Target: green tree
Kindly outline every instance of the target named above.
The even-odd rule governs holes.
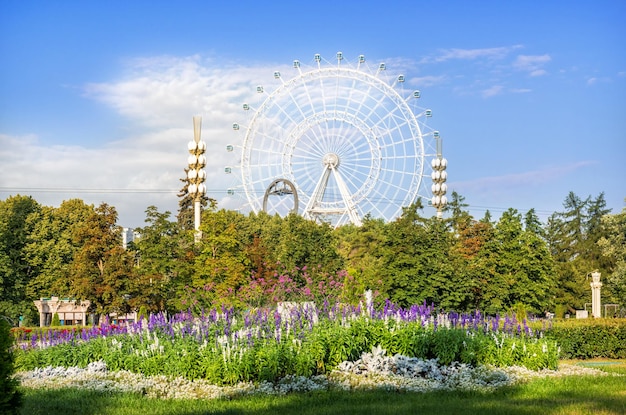
[[[624,208],[621,213],[604,215],[602,219],[602,225],[605,230],[605,236],[601,237],[598,243],[605,261],[611,265],[605,273],[604,278],[605,287],[602,293],[604,298],[603,302],[618,304],[622,310],[626,309],[626,208]]]
[[[460,195],[458,192],[454,191],[451,194],[450,199],[444,211],[451,212],[451,217],[450,217],[453,229],[459,231],[471,225],[472,217],[466,209],[469,205],[465,201],[465,197]]]
[[[492,224],[490,222],[482,221],[477,222],[473,221],[470,226],[466,227],[459,232],[456,241],[455,249],[464,257],[469,260],[473,259],[483,248],[484,245],[492,238],[494,229]]]
[[[467,286],[459,281],[465,278],[465,274],[454,269],[460,256],[451,255],[449,250],[455,242],[445,222],[435,218],[426,219],[419,215],[421,205],[419,203],[406,208],[400,218],[385,227],[386,233],[382,249],[383,257],[382,278],[391,301],[402,306],[407,306],[424,302],[431,303],[447,308],[462,306],[467,300]]]
[[[114,207],[102,202],[94,211],[84,223],[75,230],[74,236],[75,240],[81,247],[75,255],[71,268],[71,274],[73,282],[70,293],[74,298],[91,301],[91,309],[99,314],[124,313],[130,311],[129,299],[132,292],[131,283],[134,277],[134,254],[122,248],[121,229],[117,224],[117,213]]]
[[[422,259],[425,263],[426,273],[424,277],[428,283],[422,293],[425,301],[434,303],[447,310],[467,311],[471,306],[474,290],[474,283],[471,275],[467,269],[467,262],[462,254],[456,249],[457,241],[455,234],[450,227],[450,222],[434,218],[429,218],[425,225],[427,236],[427,246],[423,247]]]
[[[199,251],[195,261],[195,270],[191,286],[195,290],[204,291],[205,295],[200,306],[210,308],[221,304],[234,305],[240,305],[235,295],[238,289],[249,280],[250,263],[246,255],[246,248],[252,242],[252,236],[247,230],[247,217],[237,212],[223,209],[218,211],[204,211],[201,227],[202,239],[199,245]]]
[[[610,258],[603,256],[601,247],[598,245],[598,241],[607,235],[606,226],[602,219],[611,212],[606,207],[606,201],[604,197],[604,193],[600,193],[595,199],[590,200],[587,212],[587,221],[585,227],[586,240],[584,254],[590,265],[590,269],[597,269],[606,272],[611,265]]]
[[[28,243],[23,250],[33,273],[33,277],[30,281],[27,288],[27,294],[29,298],[34,299],[53,296],[68,297],[71,289],[70,269],[75,253],[81,248],[73,236],[76,228],[83,225],[89,216],[94,213],[94,206],[85,204],[82,200],[74,199],[62,202],[58,208],[50,207],[44,207],[28,216],[30,230]]]
[[[577,309],[582,309],[584,305],[590,298],[590,291],[587,279],[588,274],[595,269],[606,272],[607,263],[597,242],[605,235],[601,218],[609,212],[605,207],[604,195],[600,194],[595,200],[588,197],[584,200],[570,191],[563,204],[565,210],[561,212],[556,212],[549,218],[546,229],[546,235],[552,256],[556,262],[557,282],[557,289],[556,300],[565,309],[572,313]]]
[[[32,299],[26,295],[26,288],[33,276],[32,270],[24,253],[24,248],[27,244],[30,231],[27,220],[30,215],[39,211],[41,207],[31,196],[23,196],[17,195],[0,202],[0,314],[9,318],[16,323],[21,315],[28,312],[33,308]]]
[[[383,219],[374,219],[367,214],[363,220],[362,226],[357,226],[350,224],[339,227],[334,231],[337,238],[338,253],[344,258],[347,272],[349,276],[344,286],[346,300],[353,302],[361,298],[366,290],[370,289],[380,298],[388,298],[381,276],[384,263],[383,258],[382,247],[385,243],[386,233],[385,229],[386,225]]]
[[[553,272],[553,263],[546,244],[535,232],[523,230],[521,215],[514,209],[509,209],[503,213],[494,230],[493,236],[484,246],[477,258],[481,263],[481,267],[486,274],[486,280],[482,282],[481,302],[478,306],[486,312],[492,314],[505,312],[518,304],[523,304],[527,310],[537,313],[543,313],[552,307],[554,289]]]
[[[270,281],[278,271],[279,265],[277,256],[279,256],[278,247],[282,232],[284,219],[277,215],[271,216],[264,212],[250,215],[248,224],[250,228],[247,231],[251,237],[251,242],[245,249],[245,254],[250,264],[250,273],[257,278],[261,278],[266,281]]]
[[[481,222],[488,224],[492,224],[493,221],[492,218],[491,212],[488,210],[486,210],[484,215],[483,218],[480,219],[480,223]]]
[[[133,308],[137,309],[143,306],[150,312],[162,311],[168,308],[168,300],[172,309],[181,309],[182,305],[176,292],[191,282],[191,276],[193,272],[193,242],[190,233],[182,230],[178,223],[170,220],[171,213],[167,211],[163,213],[159,212],[155,206],[149,206],[146,211],[145,227],[136,229],[139,235],[138,240],[131,249],[135,250],[137,265],[137,276],[132,285],[132,296],[130,303]]]
[[[456,272],[465,274],[465,284],[461,286],[461,289],[466,289],[470,291],[465,307],[457,311],[476,309],[483,305],[483,298],[485,287],[489,280],[490,273],[487,264],[492,255],[486,254],[485,245],[493,238],[494,230],[494,226],[490,220],[482,220],[478,222],[474,221],[468,226],[458,232],[454,246],[450,249],[460,258],[456,267]]]
[[[534,208],[532,208],[525,213],[524,218],[524,229],[528,232],[530,232],[541,237],[545,237],[545,231],[541,222],[538,217]]]
[[[291,214],[283,219],[279,238],[275,246],[276,258],[285,270],[294,270],[301,269],[305,266],[309,268],[317,267],[319,272],[333,274],[343,267],[343,260],[337,250],[337,242],[331,226],[325,223],[320,224],[295,214]],[[305,281],[297,281],[299,285]]]

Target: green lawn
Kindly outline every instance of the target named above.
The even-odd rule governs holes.
[[[439,415],[454,414],[527,415],[533,414],[556,415],[592,414],[597,415],[626,415],[626,376],[568,376],[570,377],[537,379],[525,384],[504,388],[492,393],[448,392],[420,393],[404,393],[376,391],[341,392],[337,391],[294,394],[283,396],[262,396],[246,397],[230,400],[158,400],[132,394],[92,392],[69,389],[55,391],[26,389],[21,414],[26,415],[70,414],[93,415],[109,414],[116,415],[140,415],[167,414],[189,415],[212,414],[278,414],[282,415],[365,414],[434,414]],[[609,371],[626,374],[625,365],[612,365]]]

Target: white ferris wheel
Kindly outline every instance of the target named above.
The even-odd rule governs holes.
[[[404,92],[405,75],[388,76],[384,62],[370,68],[362,54],[354,63],[347,62],[342,53],[338,51],[335,62],[329,62],[317,54],[309,67],[297,60],[293,62],[294,74],[285,78],[279,71],[274,72],[275,88],[256,87],[259,104],[242,104],[248,121],[233,124],[233,129],[244,135],[237,167],[226,167],[227,174],[239,169],[240,186],[252,210],[257,213],[262,211],[283,216],[295,212],[309,219],[327,222],[336,227],[349,222],[359,226],[366,215],[388,221],[400,216],[403,208],[422,198],[424,204],[434,207],[440,216],[446,201],[446,160],[442,157],[439,133],[428,127],[426,122],[432,115],[432,110],[419,107],[420,91]],[[424,178],[432,178],[430,189],[423,183]],[[235,146],[229,145],[227,149],[232,152]],[[236,193],[234,188],[227,193]]]

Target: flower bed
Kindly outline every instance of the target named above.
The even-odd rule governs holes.
[[[66,331],[60,336],[48,330],[46,336],[17,339],[21,347],[16,350],[16,368],[22,372],[44,367],[88,368],[95,362],[103,362],[112,373],[131,373],[147,377],[164,377],[227,387],[251,383],[256,385],[277,384],[284,379],[315,379],[321,375],[341,383],[353,374],[348,362],[355,364],[374,349],[377,357],[395,358],[396,354],[413,362],[422,361],[419,367],[432,366],[423,373],[435,374],[433,360],[446,373],[445,377],[460,382],[468,376],[473,379],[483,379],[473,384],[498,382],[491,371],[484,381],[480,367],[487,366],[499,367],[520,366],[535,370],[557,368],[559,351],[555,342],[543,338],[541,331],[532,331],[525,324],[508,319],[488,318],[479,313],[464,315],[453,313],[436,313],[433,307],[424,305],[401,309],[390,304],[378,311],[370,307],[324,306],[317,308],[310,304],[293,304],[273,309],[261,309],[238,312],[232,309],[213,310],[203,314],[181,313],[174,315],[157,314],[133,324],[118,326],[105,325],[83,330]],[[413,376],[419,382],[437,380],[434,376]],[[383,371],[384,376],[394,377]]]
[[[575,375],[609,375],[600,370],[573,365],[563,365],[557,370],[545,369],[537,372],[521,367],[496,368],[484,366],[474,368],[466,364],[439,365],[436,360],[425,361],[398,355],[390,357],[380,348],[374,348],[371,353],[366,353],[355,362],[342,362],[337,369],[327,374],[309,377],[289,375],[274,382],[241,382],[234,385],[218,386],[202,379],[191,380],[180,377],[173,378],[161,375],[147,376],[127,371],[109,371],[103,361],[91,362],[86,368],[68,367],[49,367],[20,372],[16,375],[23,387],[52,389],[61,388],[71,388],[138,393],[151,398],[182,399],[206,399],[229,398],[246,394],[267,394],[282,395],[293,392],[305,392],[335,389],[351,390],[358,389],[382,389],[400,391],[423,392],[438,390],[473,390],[486,391],[536,378]]]

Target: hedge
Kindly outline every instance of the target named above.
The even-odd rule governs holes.
[[[595,358],[626,359],[626,319],[589,319],[585,320],[578,320],[557,322],[545,332],[545,337],[556,341],[559,345],[561,350],[560,357],[567,359],[588,359]]]

